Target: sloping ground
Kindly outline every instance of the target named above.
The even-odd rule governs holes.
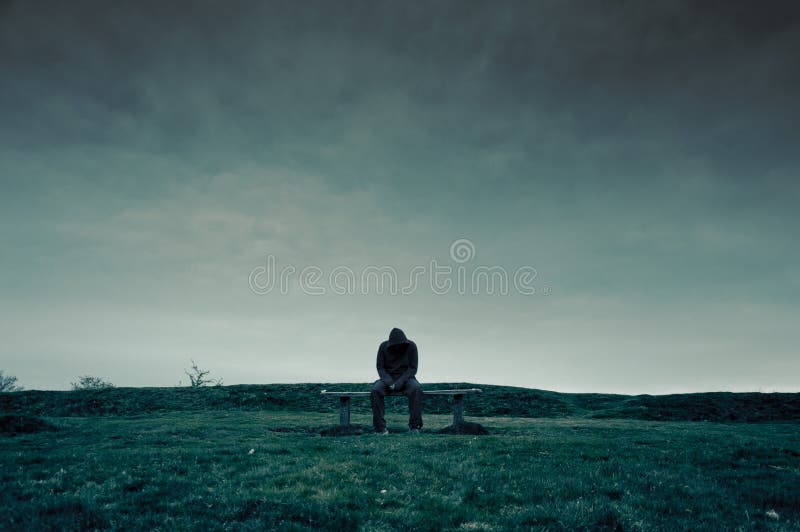
[[[608,394],[567,394],[533,389],[465,383],[424,383],[426,390],[465,387],[480,387],[484,394],[467,396],[465,413],[469,416],[492,416],[626,418],[650,420],[733,421],[781,421],[800,420],[800,394],[774,393],[731,393],[723,392],[653,396],[647,395],[631,396]],[[0,394],[0,413],[36,416],[136,415],[157,412],[204,410],[280,410],[322,412],[335,412],[338,407],[337,399],[320,395],[320,390],[369,390],[369,383],[295,384],[242,385],[199,388],[115,388],[93,391],[28,391]],[[451,412],[450,398],[446,396],[425,396],[424,412],[428,414],[447,414]],[[404,398],[386,398],[387,412],[404,413],[407,408]],[[352,400],[352,410],[356,413],[369,413],[369,397],[359,397]]]

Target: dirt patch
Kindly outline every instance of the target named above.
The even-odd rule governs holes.
[[[478,423],[468,422],[462,422],[460,423],[451,425],[438,431],[438,433],[443,434],[477,435],[487,435],[489,434],[488,430]]]
[[[372,432],[372,428],[362,425],[350,425],[346,426],[335,426],[318,429],[318,433],[323,436],[349,436],[366,434]]]
[[[302,427],[274,427],[267,429],[272,432],[287,433],[304,433],[306,434],[315,432],[314,428]]]
[[[290,433],[327,436],[349,436],[365,434],[371,432],[373,428],[362,425],[355,425],[343,426],[337,425],[335,426],[309,427],[273,427],[268,430],[273,432],[284,433]]]

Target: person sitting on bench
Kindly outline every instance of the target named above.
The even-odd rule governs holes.
[[[381,343],[378,349],[376,367],[380,379],[374,382],[371,392],[371,403],[373,415],[373,425],[376,433],[382,435],[388,434],[384,417],[385,413],[384,397],[391,391],[397,391],[408,397],[409,403],[409,432],[418,433],[422,427],[422,389],[415,377],[418,366],[418,350],[416,344],[407,338],[403,331],[398,328],[393,328],[389,335],[389,339]]]

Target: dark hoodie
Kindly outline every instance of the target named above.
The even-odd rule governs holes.
[[[398,328],[392,328],[388,340],[381,343],[378,349],[376,367],[381,380],[388,386],[394,383],[397,388],[402,388],[406,381],[416,375],[418,364],[418,352],[416,344],[407,338],[403,331]]]

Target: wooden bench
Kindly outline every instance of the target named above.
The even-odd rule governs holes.
[[[423,390],[423,395],[449,395],[453,396],[453,423],[456,425],[463,423],[463,409],[464,395],[482,393],[482,389],[472,388],[467,389],[431,390]],[[357,397],[370,396],[372,392],[366,391],[332,391],[322,390],[320,394],[331,396],[339,397],[340,403],[340,426],[348,426],[350,423],[350,405],[352,397]],[[385,395],[390,396],[403,396],[402,391],[390,391]]]

